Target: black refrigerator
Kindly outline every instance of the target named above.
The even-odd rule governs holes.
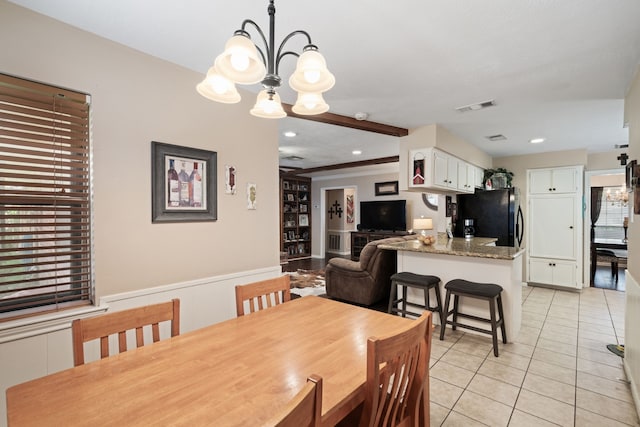
[[[473,194],[457,194],[457,213],[453,232],[455,237],[463,237],[464,219],[474,219],[475,237],[493,237],[498,239],[495,245],[517,247],[521,246],[524,230],[524,219],[520,206],[519,191],[516,187],[507,189],[487,190],[478,190]]]

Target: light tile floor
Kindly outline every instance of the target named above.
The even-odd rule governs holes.
[[[512,342],[500,346],[500,357],[494,358],[490,336],[448,330],[444,341],[439,341],[439,327],[434,332],[431,360],[431,426],[513,426],[640,426],[629,388],[626,382],[621,358],[607,350],[606,344],[624,343],[624,323],[625,293],[612,290],[587,288],[578,293],[526,286],[523,290],[523,317],[520,335]]]

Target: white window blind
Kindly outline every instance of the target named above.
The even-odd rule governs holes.
[[[0,74],[0,316],[5,318],[32,312],[56,310],[74,305],[92,303],[92,250],[90,156],[89,95]]]

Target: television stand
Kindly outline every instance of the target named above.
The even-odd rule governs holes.
[[[375,230],[369,231],[355,231],[351,232],[351,259],[355,261],[359,260],[360,253],[366,244],[372,241],[397,236],[404,236],[410,234],[406,231]]]

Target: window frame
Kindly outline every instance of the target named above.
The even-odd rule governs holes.
[[[0,202],[0,321],[94,304],[95,295],[93,197],[93,150],[91,126],[91,98],[89,94],[0,73]],[[25,264],[27,257],[32,261]]]

